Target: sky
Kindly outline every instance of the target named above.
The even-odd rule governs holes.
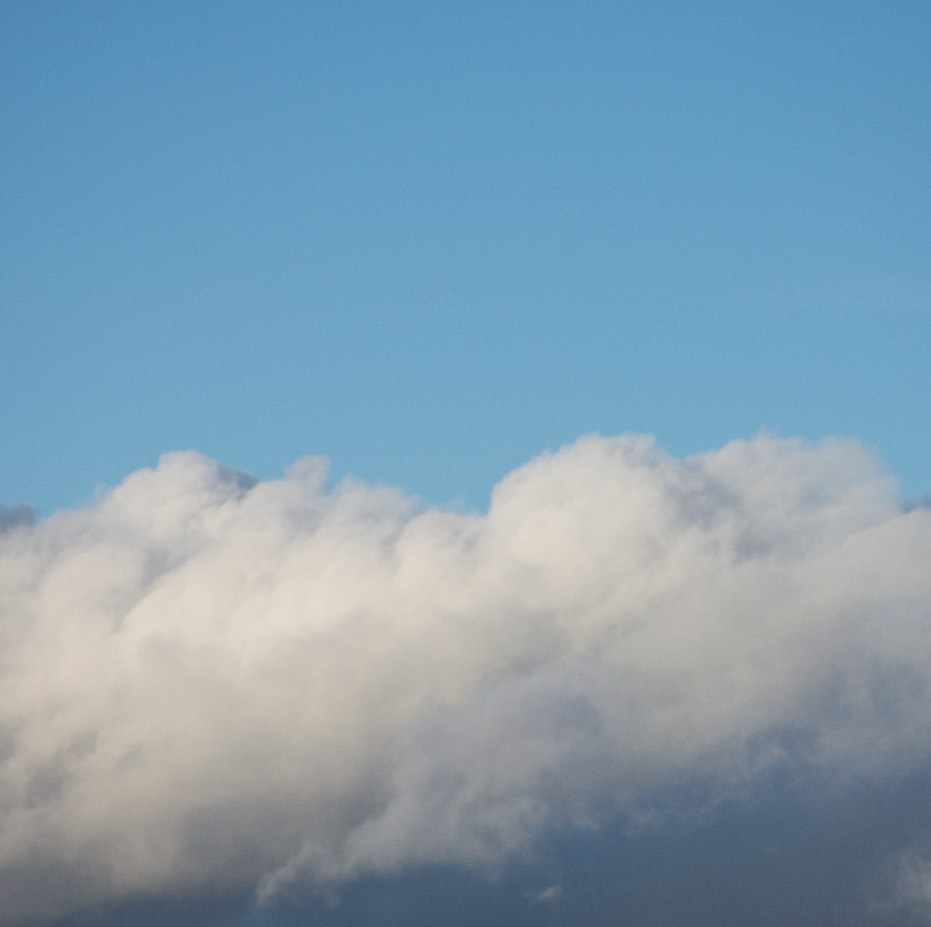
[[[931,458],[931,57],[931,8],[925,3],[416,2],[0,4],[0,808],[0,927],[389,925],[832,924],[896,927],[931,924]]]
[[[266,479],[308,454],[327,455],[337,472],[404,487],[428,501],[485,508],[495,482],[534,455],[591,432],[652,434],[673,453],[693,454],[766,429],[787,437],[851,436],[876,449],[913,498],[931,489],[925,399],[929,392],[931,77],[927,4],[507,3],[280,3],[2,4],[3,232],[0,500],[33,505],[43,514],[82,503],[169,450],[193,449]]]

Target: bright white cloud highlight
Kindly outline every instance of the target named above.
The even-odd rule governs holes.
[[[295,879],[322,884],[439,861],[490,866],[528,850],[544,826],[595,826],[608,809],[650,814],[652,798],[699,781],[711,795],[751,794],[760,774],[776,763],[838,777],[896,777],[921,767],[931,753],[931,509],[904,511],[894,482],[860,445],[840,441],[814,446],[762,437],[685,460],[672,459],[643,437],[589,438],[529,463],[500,482],[486,516],[424,508],[400,491],[348,481],[329,488],[323,461],[303,461],[282,480],[256,483],[194,453],[167,454],[156,469],[137,472],[90,509],[60,513],[36,525],[9,518],[0,543],[0,912],[43,917],[132,893],[191,892],[250,886],[267,895]]]

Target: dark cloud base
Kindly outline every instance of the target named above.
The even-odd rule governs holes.
[[[901,846],[918,843],[931,826],[926,797],[931,791],[930,772],[880,786],[865,781],[842,788],[791,779],[771,782],[765,794],[742,803],[728,802],[707,812],[701,821],[676,820],[656,809],[646,823],[616,818],[597,832],[550,833],[540,843],[534,856],[496,873],[478,873],[451,866],[430,867],[398,877],[365,878],[342,887],[337,896],[292,889],[261,906],[252,895],[177,901],[137,901],[111,909],[99,908],[55,922],[54,927],[420,927],[511,927],[570,927],[577,924],[610,925],[724,927],[752,924],[762,927],[917,927],[927,924],[927,912],[896,897]],[[670,807],[681,803],[681,795],[670,795]]]

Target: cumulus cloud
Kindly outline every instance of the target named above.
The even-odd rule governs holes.
[[[21,517],[0,538],[0,923],[53,916],[112,899],[250,889],[269,899],[293,883],[330,887],[370,875],[392,875],[440,862],[490,870],[532,852],[541,835],[557,830],[596,829],[618,812],[634,820],[698,816],[717,801],[748,801],[776,769],[836,783],[897,780],[925,768],[931,749],[931,508],[904,509],[895,482],[860,444],[832,441],[816,446],[762,436],[681,461],[643,437],[589,438],[529,462],[497,485],[487,514],[464,514],[422,505],[399,490],[347,480],[331,487],[324,460],[303,460],[280,480],[259,483],[194,453],[168,454],[155,469],[136,472],[92,507],[33,523]]]

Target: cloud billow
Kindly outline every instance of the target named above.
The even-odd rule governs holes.
[[[137,472],[90,508],[57,514],[36,524],[18,516],[0,536],[0,923],[55,917],[91,905],[131,898],[251,891],[270,900],[296,884],[329,889],[374,876],[399,877],[439,863],[491,871],[530,854],[552,832],[597,831],[620,814],[631,821],[696,820],[720,803],[763,801],[776,773],[839,786],[903,781],[926,768],[931,745],[931,508],[904,509],[894,479],[857,443],[832,441],[816,446],[764,436],[683,460],[671,458],[645,437],[588,438],[528,463],[498,484],[486,515],[426,507],[399,490],[349,480],[330,486],[324,461],[303,460],[282,479],[257,483],[193,452],[166,455],[155,469]],[[928,861],[914,840],[901,851],[900,892],[913,908],[928,896]]]

